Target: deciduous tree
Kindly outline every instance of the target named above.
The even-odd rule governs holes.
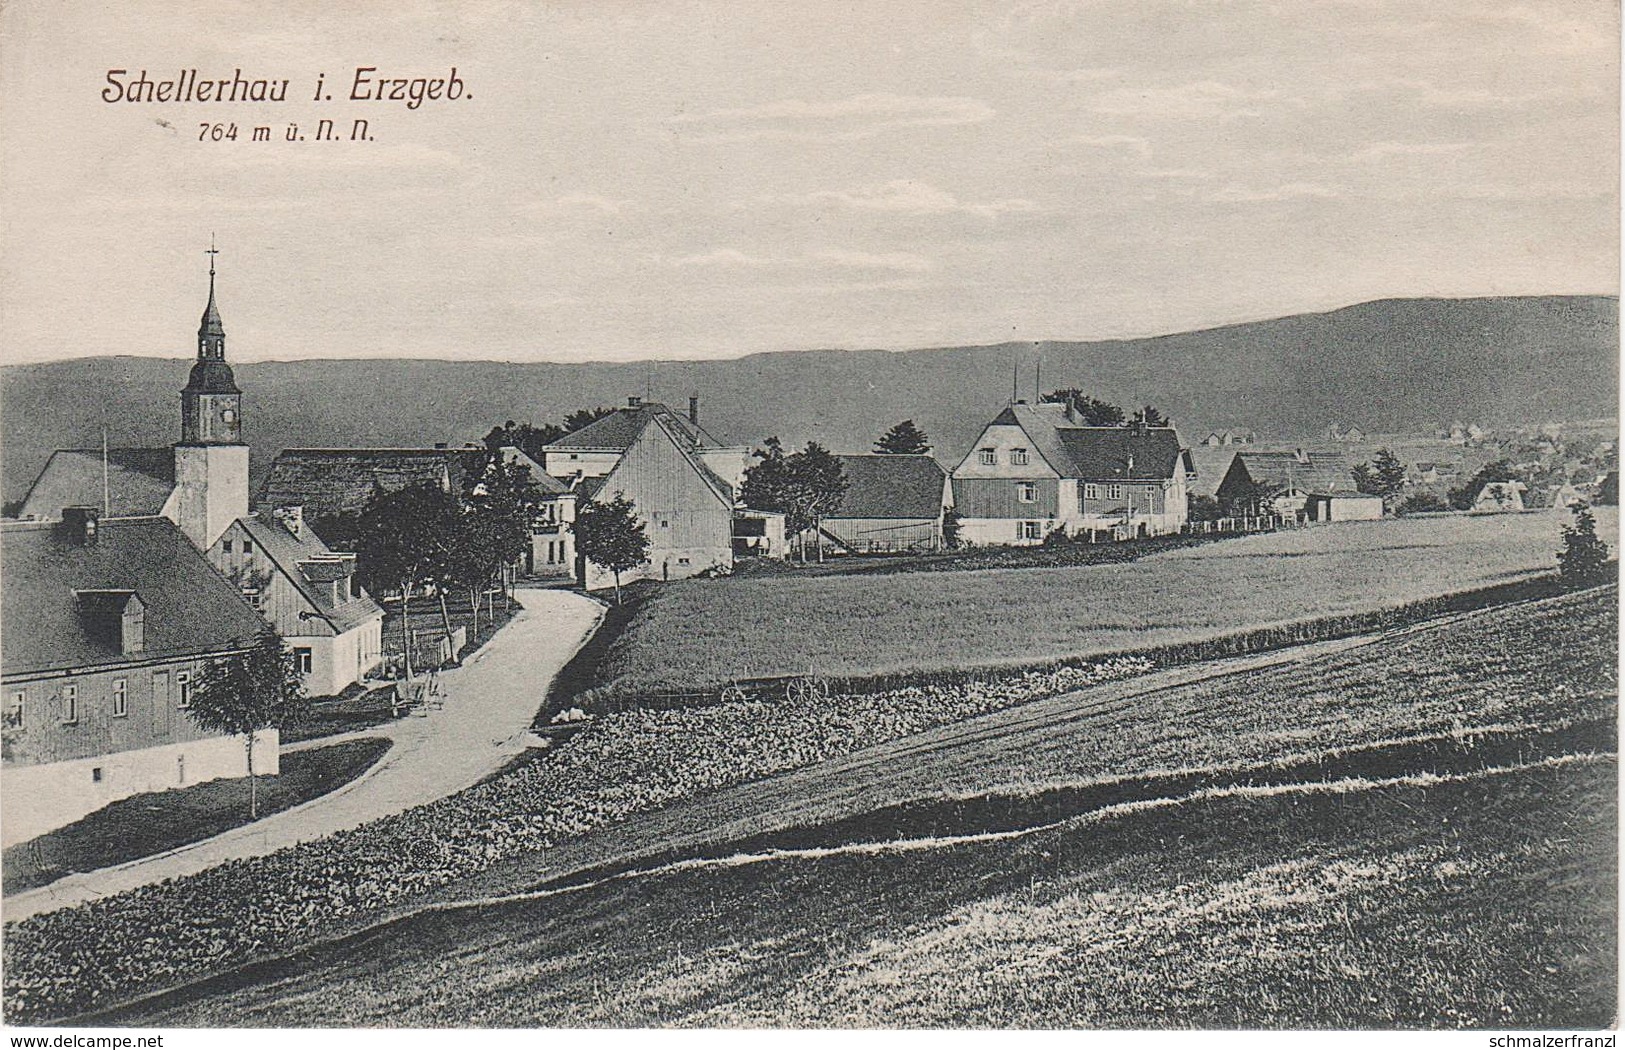
[[[293,654],[285,649],[279,636],[267,629],[247,652],[219,660],[205,667],[194,681],[187,709],[188,717],[204,731],[243,736],[245,744],[250,788],[250,818],[257,818],[257,776],[254,764],[256,734],[268,728],[282,728],[301,719],[308,709],[307,698]]]
[[[650,542],[646,534],[646,523],[639,518],[635,505],[620,492],[608,501],[587,500],[579,506],[571,529],[575,533],[577,551],[588,561],[613,574],[616,605],[621,603],[620,574],[648,562]]]

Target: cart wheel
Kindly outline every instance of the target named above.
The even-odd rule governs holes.
[[[746,700],[746,695],[743,689],[737,684],[730,684],[721,691],[720,698],[721,702],[726,703],[738,703]]]
[[[787,701],[794,703],[805,702],[809,699],[805,681],[801,679],[792,679],[786,683],[785,692]]]
[[[815,698],[821,700],[828,700],[831,696],[832,691],[828,680],[820,678],[813,678],[808,682],[811,695]]]

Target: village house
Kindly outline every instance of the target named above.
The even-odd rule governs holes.
[[[1127,538],[1180,532],[1188,516],[1188,487],[1195,474],[1191,459],[1172,427],[1093,427],[1083,425],[1070,404],[1029,404],[1019,401],[1008,406],[987,426],[952,475],[952,497],[964,543],[1034,545],[1056,530],[1105,538]]]
[[[226,339],[216,300],[214,267],[211,256],[209,292],[197,337],[196,357],[181,395],[181,439],[170,449],[123,449],[108,452],[105,470],[98,450],[62,450],[53,454],[23,502],[24,519],[52,519],[69,506],[97,506],[104,522],[130,515],[161,515],[169,519],[213,565],[236,581],[245,601],[266,611],[297,657],[306,689],[313,695],[330,695],[357,681],[379,663],[382,611],[353,582],[355,556],[334,554],[303,525],[302,513],[275,521],[249,514],[249,448],[243,439],[243,399],[226,356]],[[282,499],[270,508],[301,508],[301,499]]]
[[[941,549],[943,542],[943,518],[954,497],[946,470],[930,455],[861,454],[836,456],[848,485],[838,509],[821,520],[821,531],[838,549],[854,553]]]
[[[96,507],[68,507],[56,521],[9,522],[0,527],[5,553],[5,600],[0,605],[0,678],[5,692],[3,772],[0,776],[4,844],[22,841],[71,822],[121,797],[247,774],[244,740],[201,731],[186,714],[192,685],[209,663],[246,651],[269,626],[172,521],[156,516],[103,519]],[[271,728],[256,736],[256,773],[278,772],[278,733]]]
[[[522,570],[525,575],[542,579],[574,579],[578,573],[573,526],[578,497],[568,485],[547,474],[541,464],[516,447],[504,445],[500,450],[503,462],[509,464],[518,463],[525,467],[541,495],[536,521],[532,524],[532,541],[524,556]]]
[[[1384,509],[1381,497],[1359,492],[1346,454],[1335,452],[1298,451],[1244,452],[1237,453],[1215,493],[1224,512],[1237,516],[1276,515],[1320,522],[1381,519]]]
[[[1525,495],[1528,490],[1526,485],[1520,481],[1496,481],[1485,484],[1475,498],[1471,508],[1473,513],[1492,513],[1519,512],[1526,509]]]
[[[256,503],[261,506],[301,505],[306,521],[317,523],[347,516],[359,516],[376,495],[427,483],[449,493],[461,493],[470,471],[483,461],[485,447],[452,448],[443,443],[423,448],[291,448],[279,452],[261,484]]]
[[[567,485],[579,500],[628,498],[645,524],[650,546],[648,563],[621,578],[677,579],[732,565],[735,500],[735,484],[720,474],[719,469],[742,478],[746,461],[736,449],[727,449],[711,441],[699,426],[697,399],[690,399],[690,414],[686,419],[659,403],[631,397],[627,405],[543,448],[545,472]],[[593,564],[581,561],[578,580],[590,590],[611,585],[612,576]]]
[[[210,563],[236,585],[249,603],[270,621],[293,654],[307,692],[313,696],[335,695],[362,679],[381,664],[383,611],[355,581],[356,555],[332,551],[303,521],[303,508],[296,504],[270,508],[236,520],[208,551]]]

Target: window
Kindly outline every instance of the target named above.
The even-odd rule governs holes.
[[[1026,503],[1032,503],[1036,501],[1036,484],[1031,482],[1021,482],[1017,484],[1017,497],[1019,502]]]
[[[102,767],[93,767],[92,772],[92,781],[96,783],[102,782],[103,778],[103,771]]]
[[[1037,521],[1023,521],[1019,523],[1019,534],[1021,539],[1028,540],[1037,540],[1042,539],[1041,523]]]
[[[1027,465],[1029,461],[1028,450],[1024,448],[1011,449],[1010,456],[1010,463],[1013,465]]]
[[[995,465],[997,461],[995,449],[991,448],[983,448],[979,450],[979,463],[982,465]]]
[[[74,724],[78,722],[77,699],[77,685],[64,685],[62,692],[62,719],[65,724]]]
[[[686,557],[678,557],[678,565],[690,565],[690,559]]]
[[[116,679],[113,684],[112,705],[112,717],[127,717],[128,710],[127,679]]]
[[[1089,483],[1084,485],[1084,498],[1089,499],[1096,499],[1100,498],[1100,489],[1097,484]]]
[[[224,539],[222,542],[222,551],[226,554],[231,554],[233,551],[233,541],[230,539]]]
[[[1124,487],[1119,484],[1108,485],[1108,498],[1114,500],[1122,499],[1124,495]]]
[[[309,647],[294,647],[293,652],[295,657],[298,673],[303,675],[311,673],[313,665],[313,650]]]
[[[25,726],[26,690],[18,690],[10,693],[4,715],[4,728],[21,729]]]
[[[662,519],[660,522],[660,528],[669,528],[669,520]]]
[[[192,687],[190,671],[176,671],[175,678],[179,694],[177,706],[180,710],[189,707]]]
[[[242,542],[242,553],[246,556],[252,556],[253,552],[253,544],[251,540],[245,539]]]

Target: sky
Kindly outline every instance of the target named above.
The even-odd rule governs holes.
[[[209,237],[218,241],[219,299],[232,360],[394,356],[552,361],[733,357],[762,350],[886,348],[1149,335],[1327,308],[1383,297],[1617,293],[1619,281],[1619,11],[1601,0],[1293,0],[1281,3],[1155,0],[828,2],[311,3],[151,2],[138,5],[10,0],[0,9],[0,352],[6,363],[121,354],[190,356],[206,291]],[[103,102],[109,69],[166,80],[195,67],[203,78],[288,79],[287,102]],[[406,102],[349,98],[358,66],[392,79],[460,77],[463,98]],[[201,123],[237,124],[237,140],[198,141]],[[339,141],[314,141],[317,119],[335,119]],[[368,119],[371,141],[348,141],[356,117]],[[333,100],[314,101],[318,73]]]

